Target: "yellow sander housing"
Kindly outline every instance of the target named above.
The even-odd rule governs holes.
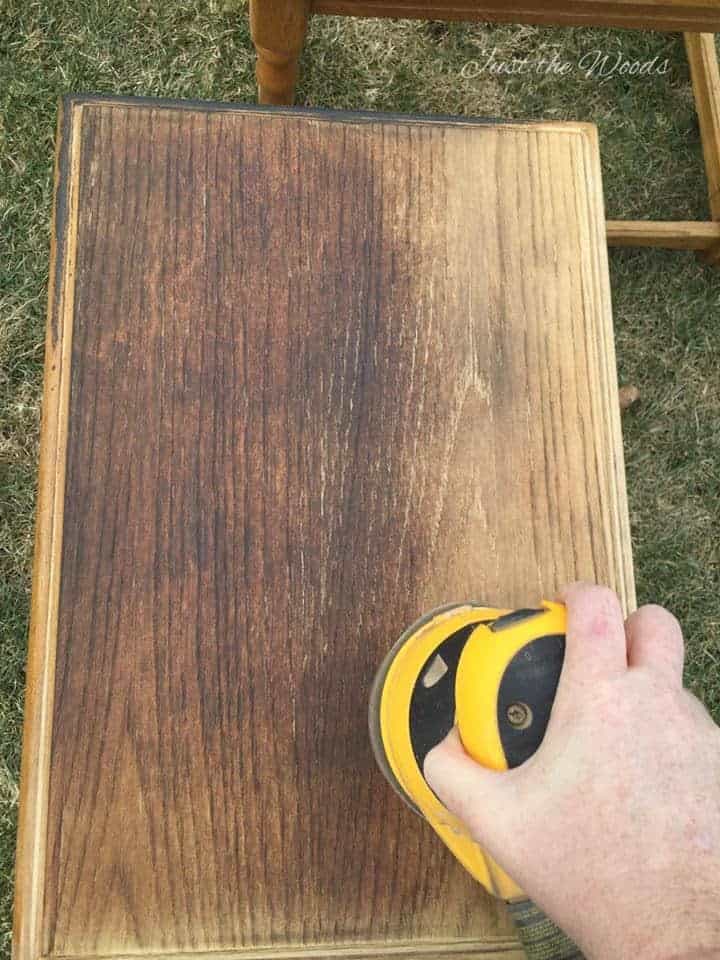
[[[458,604],[436,609],[409,628],[390,651],[377,673],[370,698],[369,721],[371,740],[380,769],[402,798],[427,820],[460,862],[490,893],[508,901],[527,902],[521,889],[470,836],[463,824],[446,809],[426,782],[422,771],[426,754],[456,726],[465,749],[479,764],[500,771],[520,765],[534,753],[544,736],[562,667],[565,644],[565,607],[560,603],[544,602],[541,608],[510,611],[472,603]]]

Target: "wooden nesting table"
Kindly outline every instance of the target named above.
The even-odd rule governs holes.
[[[507,605],[532,603],[574,577],[609,582],[632,607],[633,592],[597,143],[594,127],[580,124],[517,124],[172,102],[72,97],[64,102],[60,128],[17,875],[15,946],[17,960],[207,954],[228,958],[519,957],[509,921],[387,786],[375,768],[366,731],[368,687],[382,655],[407,624],[436,604],[471,598]]]

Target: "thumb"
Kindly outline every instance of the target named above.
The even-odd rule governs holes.
[[[483,767],[467,754],[460,739],[457,728],[453,728],[446,738],[427,754],[424,764],[424,775],[431,788],[448,810],[464,822],[474,839],[491,850],[502,849],[508,836],[508,825],[517,821],[516,812],[518,804],[516,771],[499,772]]]

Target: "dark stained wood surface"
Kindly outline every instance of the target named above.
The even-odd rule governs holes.
[[[576,576],[608,582],[633,601],[597,145],[593,128],[581,125],[508,125],[76,99],[68,104],[75,129],[77,169],[61,168],[61,181],[75,177],[75,208],[58,227],[72,238],[74,307],[58,337],[72,350],[61,561],[48,797],[22,798],[47,816],[39,953],[72,956],[245,949],[299,945],[436,944],[438,951],[508,947],[511,932],[502,908],[485,896],[376,772],[367,736],[367,696],[381,656],[409,622],[437,604],[471,597],[508,605],[534,602]]]

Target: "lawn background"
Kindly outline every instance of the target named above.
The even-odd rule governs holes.
[[[12,876],[37,461],[57,96],[67,92],[94,92],[255,102],[254,63],[245,4],[236,0],[146,0],[0,0],[0,950],[9,953]],[[302,62],[297,102],[314,106],[521,118],[577,119],[597,122],[600,132],[608,218],[707,219],[708,211],[699,135],[681,36],[633,32],[319,18],[312,20]],[[720,270],[706,268],[689,253],[615,250],[610,255],[619,379],[639,386],[642,400],[623,416],[629,497],[639,602],[657,601],[671,607],[685,626],[688,647],[686,680],[720,721],[720,381],[719,376]],[[669,60],[664,75],[587,77],[578,64],[594,57],[594,51],[632,61]],[[481,69],[494,49],[495,60],[556,55],[573,66],[565,76],[535,74],[493,75]]]

